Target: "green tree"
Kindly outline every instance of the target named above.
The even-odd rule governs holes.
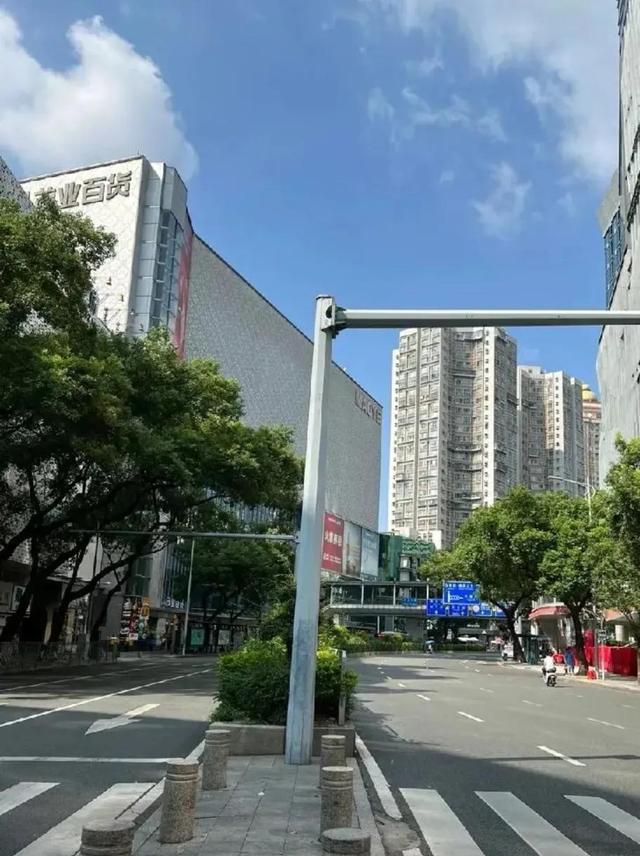
[[[607,477],[607,509],[612,533],[615,543],[614,560],[603,568],[598,568],[596,579],[596,591],[598,603],[622,613],[636,641],[640,666],[640,437],[626,442],[619,436],[615,442],[620,459],[612,467]]]
[[[566,605],[574,626],[577,657],[586,669],[587,664],[584,648],[583,617],[586,609],[593,606],[595,589],[599,577],[605,578],[620,569],[620,554],[612,534],[607,515],[607,498],[596,494],[589,505],[585,499],[572,497],[562,493],[550,493],[542,496],[541,500],[545,507],[549,528],[553,535],[553,542],[547,549],[540,567],[540,583],[541,591]]]
[[[12,558],[20,548],[28,550],[31,568],[23,599],[1,632],[0,641],[11,639],[21,630],[27,610],[44,593],[46,580],[61,566],[71,567],[73,578],[92,534],[99,529],[115,558],[87,583],[68,585],[63,596],[64,606],[91,591],[106,575],[130,566],[136,557],[154,548],[149,538],[110,536],[110,530],[141,530],[149,533],[184,522],[190,511],[216,498],[291,510],[297,502],[301,468],[293,452],[289,432],[282,428],[250,428],[243,424],[239,385],[221,375],[216,365],[208,360],[181,361],[162,330],[137,341],[102,331],[90,320],[91,276],[113,249],[113,239],[75,215],[62,214],[48,202],[25,216],[12,205],[0,204],[0,355],[4,376],[0,391],[0,562]]]
[[[192,602],[200,607],[205,628],[205,646],[212,644],[217,649],[218,633],[211,637],[215,619],[224,614],[232,625],[240,615],[249,615],[261,619],[272,605],[288,594],[293,576],[293,550],[290,543],[266,540],[196,537],[193,555]],[[251,527],[243,525],[233,513],[214,505],[198,509],[192,522],[195,530],[245,534],[279,534],[276,527],[265,531],[265,527]],[[176,585],[175,596],[181,599],[186,598],[187,574],[191,559],[191,542],[186,531],[185,539],[178,551],[184,573]]]
[[[515,627],[518,616],[528,608],[531,601],[539,591],[539,569],[546,551],[552,541],[539,497],[522,487],[516,487],[492,506],[476,510],[463,525],[453,548],[449,553],[437,554],[422,567],[421,575],[430,579],[462,578],[477,582],[481,598],[503,611],[516,658],[522,660],[524,655]]]

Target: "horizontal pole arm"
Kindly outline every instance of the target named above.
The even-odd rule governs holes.
[[[290,542],[297,542],[298,535],[247,533],[237,533],[206,531],[174,530],[106,530],[81,529],[66,530],[75,534],[90,534],[99,535],[103,538],[110,535],[122,536],[127,535],[146,535],[150,537],[173,536],[188,538],[212,538],[258,540]]]
[[[387,310],[371,309],[335,309],[335,329],[397,328],[418,327],[427,328],[485,326],[584,326],[629,325],[640,324],[640,310],[595,310],[591,309],[523,310],[518,309],[508,310],[499,309],[489,310],[444,310],[396,309]]]

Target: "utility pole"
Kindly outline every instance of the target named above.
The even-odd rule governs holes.
[[[192,536],[189,571],[187,593],[184,617],[184,628],[182,644],[182,656],[186,655],[189,624],[189,616],[191,597],[192,582],[195,547],[195,538]]]
[[[300,537],[295,563],[296,593],[285,752],[286,764],[308,765],[311,761],[314,719],[316,658],[320,588],[320,572],[325,504],[326,452],[328,384],[330,375],[333,332],[330,328],[335,306],[332,297],[320,296],[316,301],[314,332],[314,347],[310,383],[310,392]]]

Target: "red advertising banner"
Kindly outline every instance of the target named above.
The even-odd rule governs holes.
[[[181,253],[178,286],[178,298],[175,327],[173,334],[173,343],[180,356],[184,357],[189,290],[191,259],[193,239],[193,234],[188,217],[184,233]]]
[[[344,530],[344,522],[341,518],[329,513],[325,513],[324,519],[323,545],[322,550],[321,569],[327,571],[338,574],[342,573]]]

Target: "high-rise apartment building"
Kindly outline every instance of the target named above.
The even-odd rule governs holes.
[[[583,495],[585,488],[584,436],[582,396],[584,387],[579,381],[561,372],[546,372],[538,366],[518,366],[518,482],[534,491],[559,490],[575,495]]]
[[[393,353],[392,384],[392,412],[388,517],[389,529],[402,535],[432,540],[437,547],[450,547],[460,526],[476,507],[491,504],[517,482],[517,397],[515,340],[498,328],[446,328],[442,329],[409,329],[401,332],[399,347]]]
[[[583,386],[582,398],[583,418],[584,451],[585,463],[585,482],[587,490],[597,490],[600,485],[599,460],[600,456],[600,436],[602,409],[601,403],[588,386]]]
[[[619,32],[620,36],[619,77],[620,116],[618,169],[601,206],[599,214],[605,249],[606,275],[606,306],[617,310],[640,309],[640,0],[618,0]],[[618,327],[605,327],[600,338],[597,368],[602,401],[602,417],[599,472],[601,482],[616,459],[615,438],[619,432],[627,439],[640,435],[640,326]]]

